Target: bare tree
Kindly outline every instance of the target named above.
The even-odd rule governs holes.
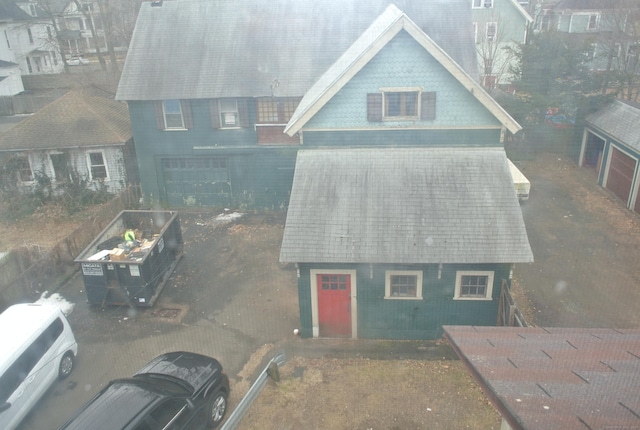
[[[482,84],[489,90],[494,89],[499,83],[504,81],[510,74],[512,64],[515,60],[516,56],[514,48],[517,44],[507,39],[504,22],[500,16],[492,15],[488,20],[476,25],[482,25],[483,28],[476,27],[476,48],[479,59]]]

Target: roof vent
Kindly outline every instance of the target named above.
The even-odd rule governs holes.
[[[151,3],[151,7],[161,7],[163,3],[163,0],[152,0]]]

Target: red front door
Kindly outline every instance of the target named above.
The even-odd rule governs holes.
[[[319,337],[351,337],[351,311],[350,288],[350,275],[346,274],[317,274],[317,280]]]

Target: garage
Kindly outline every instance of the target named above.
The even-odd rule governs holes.
[[[637,161],[614,146],[611,146],[610,155],[610,163],[605,183],[605,187],[624,202],[628,201],[631,193],[631,189],[637,165]]]
[[[613,102],[587,117],[583,136],[579,163],[580,167],[596,168],[598,183],[622,201],[627,208],[640,214],[640,162],[640,128],[636,126],[640,121],[640,105],[631,101],[614,100]]]
[[[166,200],[170,206],[205,206],[228,205],[231,198],[231,185],[228,170],[226,157],[199,157],[197,158],[174,158],[161,160]]]

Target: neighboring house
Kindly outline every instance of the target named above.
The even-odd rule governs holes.
[[[507,90],[512,78],[512,68],[516,65],[517,59],[518,46],[526,42],[528,28],[533,21],[533,19],[521,4],[515,0],[469,0],[471,4],[471,14],[473,22],[473,28],[478,58],[481,81],[485,88],[492,89],[499,86]]]
[[[0,44],[0,60],[18,64],[22,75],[59,73],[63,70],[63,66],[53,28],[51,23],[36,16],[32,16],[19,7],[16,3],[10,0],[0,0],[0,36],[2,40]]]
[[[542,328],[481,327],[449,326],[444,328],[445,337],[502,417],[501,430],[538,430],[636,429],[640,427],[640,405],[637,398],[640,387],[640,329]]]
[[[499,141],[506,129],[515,134],[521,127],[430,37],[439,35],[440,27],[426,34],[405,13],[390,5],[307,91],[284,131],[290,135],[301,134],[305,149],[299,150],[282,246],[280,260],[297,265],[302,336],[321,337],[382,338],[401,339],[438,338],[443,324],[465,324],[474,319],[480,325],[496,325],[500,289],[509,282],[514,263],[532,261],[532,255],[504,149]],[[437,21],[444,17],[432,11],[431,18]]]
[[[24,91],[24,88],[20,70],[18,64],[11,62],[0,60],[0,96],[12,96],[20,93]]]
[[[640,127],[640,105],[633,102],[619,100],[615,101],[587,117],[583,136],[579,162],[580,166],[595,168],[599,184],[610,191],[616,196],[630,209],[640,214]]]
[[[501,141],[506,132],[517,133],[521,128],[479,85],[468,0],[397,1],[334,2],[280,0],[265,4],[253,2],[170,2],[142,6],[116,97],[127,101],[137,150],[145,199],[174,206],[246,205],[253,207],[289,207],[280,260],[297,264],[302,336],[369,338],[438,338],[443,324],[496,324],[500,289],[509,282],[514,263],[533,261],[508,162]],[[192,29],[188,32],[170,32],[175,27]]]
[[[590,69],[598,71],[611,70],[623,70],[635,73],[640,72],[638,61],[639,46],[638,23],[640,16],[640,3],[634,0],[546,0],[538,3],[535,8],[534,15],[534,32],[554,31],[566,41],[583,50],[585,60],[588,64]]]
[[[0,136],[0,161],[5,174],[14,174],[18,189],[25,192],[33,191],[38,184],[39,177],[48,177],[55,190],[62,184],[77,180],[86,182],[88,188],[96,190],[103,189],[114,194],[129,184],[138,182],[137,165],[126,104],[104,98],[86,95],[73,91],[61,97]]]

